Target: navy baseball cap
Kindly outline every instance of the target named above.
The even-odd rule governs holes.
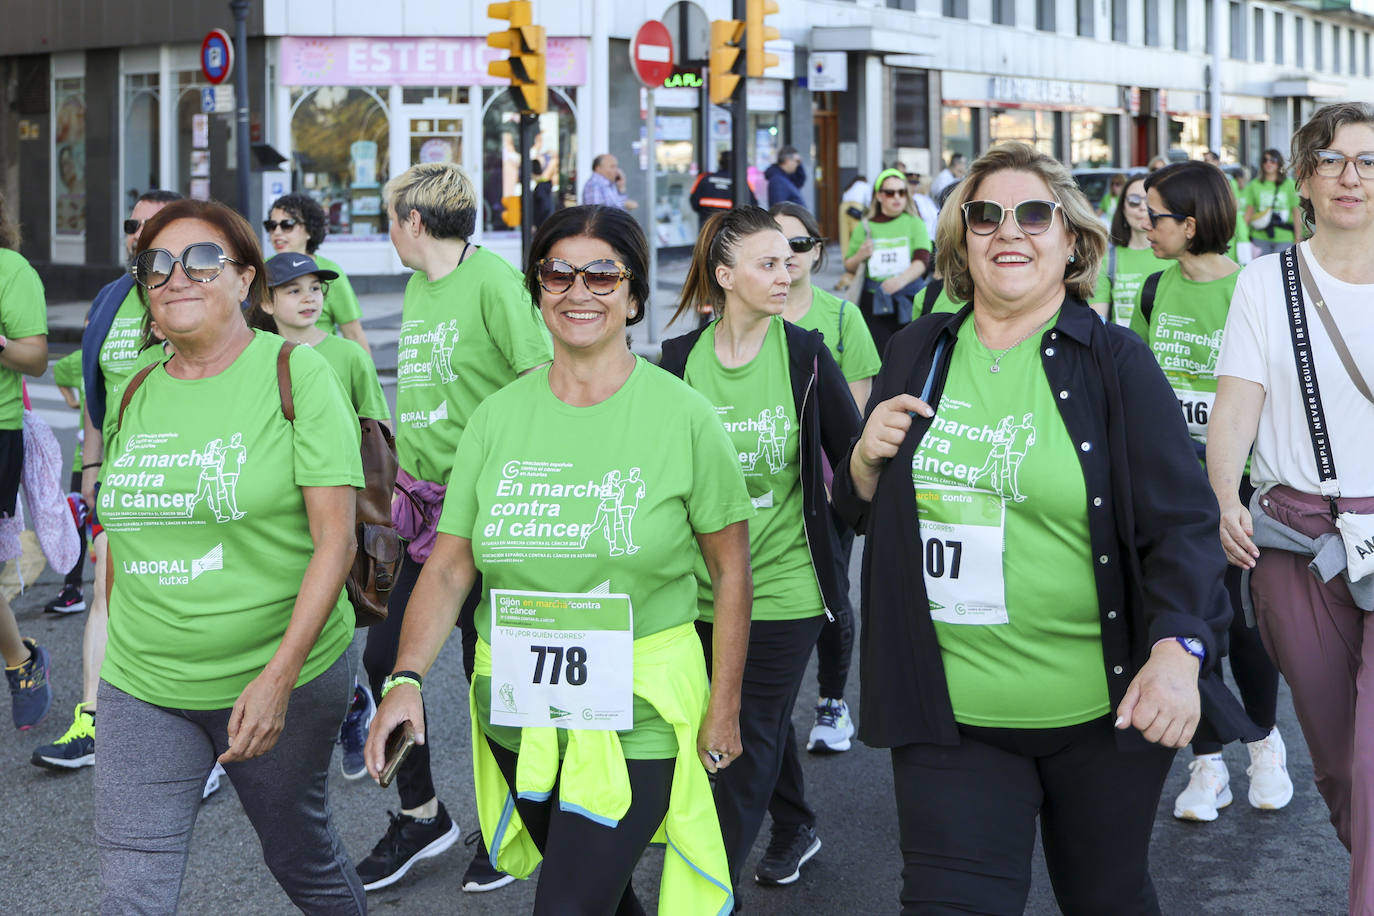
[[[340,275],[335,271],[319,267],[311,255],[292,252],[285,252],[275,256],[266,262],[268,287],[273,288],[303,276],[312,274],[316,275],[322,280],[335,280]]]

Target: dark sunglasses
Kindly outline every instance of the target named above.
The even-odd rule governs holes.
[[[881,189],[877,192],[882,196],[893,197],[902,197],[906,196],[907,192],[905,188],[897,188],[895,189]]]
[[[566,261],[556,258],[545,258],[536,263],[536,267],[539,284],[548,293],[559,294],[569,291],[580,273],[587,289],[594,295],[605,296],[615,291],[624,279],[633,278],[633,273],[619,262],[608,259],[595,260],[579,268]]]
[[[819,244],[823,244],[824,240],[823,238],[812,236],[789,237],[788,242],[791,250],[796,253],[804,253],[809,252]]]
[[[138,254],[131,268],[131,273],[136,282],[148,290],[160,288],[170,280],[176,265],[180,263],[187,278],[200,283],[210,283],[219,276],[226,262],[238,264],[242,262],[226,255],[218,244],[209,242],[188,245],[178,257],[165,249],[148,249]]]
[[[1152,210],[1147,210],[1148,218],[1152,228],[1157,228],[1159,220],[1167,218],[1182,222],[1188,219],[1189,215],[1167,212],[1156,212]]]
[[[265,230],[270,233],[276,230],[279,226],[284,231],[289,232],[297,226],[301,224],[300,220],[289,218],[278,221],[265,219],[262,224]]]
[[[1145,195],[1129,194],[1124,197],[1126,206],[1136,207],[1145,206],[1147,199]]]
[[[1037,235],[1045,233],[1052,225],[1054,212],[1061,207],[1056,201],[1032,200],[1023,201],[1011,208],[1006,208],[994,201],[978,200],[965,203],[962,207],[966,225],[974,234],[984,236],[994,234],[1002,224],[1010,211],[1017,226],[1025,235]]]
[[[123,227],[125,235],[132,235],[137,232],[146,221],[145,220],[127,219],[123,221]]]

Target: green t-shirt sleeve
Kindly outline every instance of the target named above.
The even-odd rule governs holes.
[[[375,365],[365,351],[354,341],[346,340],[349,346],[351,367],[350,374],[351,397],[358,416],[368,418],[389,421],[391,417],[390,410],[380,383]]]
[[[296,416],[293,425],[293,458],[295,483],[299,486],[328,486],[349,485],[360,489],[364,486],[360,453],[360,431],[356,415],[337,375],[322,356],[307,347],[297,347],[290,356],[292,395]]]
[[[693,531],[701,534],[717,532],[734,523],[752,518],[755,513],[737,456],[724,427],[704,398],[697,395],[703,408],[692,412],[691,421],[693,427],[691,464],[692,470],[692,486],[687,505],[689,521]]]
[[[1111,300],[1110,279],[1107,268],[1107,257],[1104,256],[1098,275],[1092,297],[1091,302],[1096,303],[1109,303]]]
[[[876,376],[881,367],[881,360],[870,332],[858,308],[846,303],[841,304],[841,339],[845,349],[839,356],[838,362],[846,380],[851,382]]]
[[[1149,328],[1141,307],[1144,288],[1144,281],[1134,296],[1134,307],[1129,325],[1129,329],[1136,333],[1140,338],[1148,343],[1149,337]],[[1156,302],[1158,299],[1158,289],[1156,289]]]
[[[862,221],[858,221],[855,225],[851,232],[850,237],[846,246],[844,257],[847,259],[853,256],[862,245],[865,239],[864,225]]]
[[[82,389],[83,383],[81,364],[81,351],[77,349],[55,362],[52,367],[54,382],[57,386]]]
[[[9,338],[22,338],[47,334],[46,314],[46,304],[44,288],[38,273],[25,261],[14,271],[8,284],[0,288],[0,333]]]
[[[492,342],[503,355],[515,373],[520,374],[551,360],[553,355],[549,335],[541,316],[534,307],[522,283],[489,282],[481,297],[483,319]]]
[[[470,469],[458,485],[450,478],[437,528],[440,532],[454,536],[471,539],[477,511],[477,496],[476,479],[485,457],[485,419],[487,408],[485,402],[474,411],[467,424],[455,452],[453,467]]]
[[[928,228],[923,220],[907,213],[907,221],[910,225],[910,233],[913,241],[912,252],[923,250],[930,251],[932,247]]]
[[[342,325],[350,321],[362,319],[361,306],[349,279],[341,270],[335,280],[330,282],[328,293],[323,308],[334,324]],[[331,269],[337,270],[337,265],[331,265]]]

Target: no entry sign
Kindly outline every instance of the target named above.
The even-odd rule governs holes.
[[[674,71],[672,40],[668,30],[662,22],[650,19],[640,27],[632,40],[630,51],[633,67],[639,79],[649,88],[661,87]]]
[[[214,29],[207,34],[202,43],[200,59],[203,73],[208,81],[213,85],[217,85],[225,81],[232,72],[233,60],[233,47],[229,36],[224,29]]]

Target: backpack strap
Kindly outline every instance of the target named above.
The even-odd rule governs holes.
[[[133,376],[125,389],[119,406],[116,420],[115,431],[117,432],[122,425],[122,420],[135,392],[143,383],[146,379],[161,363],[155,362],[145,367]]]
[[[1150,275],[1143,284],[1141,295],[1141,311],[1147,326],[1151,319],[1156,292],[1164,271],[1159,271]]]
[[[836,349],[838,353],[843,354],[844,348],[842,331],[843,327],[844,309],[848,303],[846,299],[841,299],[837,320],[837,345]]]
[[[930,314],[938,297],[943,289],[943,279],[931,279],[926,285],[922,301],[921,316]]]
[[[294,423],[295,417],[290,370],[290,355],[297,345],[293,342],[285,341],[280,349],[277,360],[277,379],[282,413],[288,421]]]

